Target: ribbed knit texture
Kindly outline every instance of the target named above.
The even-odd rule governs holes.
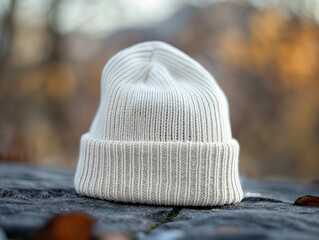
[[[103,70],[101,84],[101,101],[96,115],[89,131],[81,137],[80,155],[75,178],[75,187],[77,192],[84,195],[109,200],[125,202],[170,205],[197,206],[209,206],[229,204],[240,201],[243,195],[238,174],[238,162],[239,146],[236,140],[232,138],[227,99],[215,80],[200,64],[172,46],[162,42],[145,42],[123,50],[111,58]]]

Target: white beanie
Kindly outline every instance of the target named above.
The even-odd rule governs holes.
[[[243,194],[238,175],[238,164],[239,146],[237,141],[232,138],[227,100],[223,92],[214,79],[200,64],[173,46],[162,42],[154,41],[137,44],[121,51],[111,58],[105,66],[101,77],[101,98],[99,107],[90,129],[81,139],[79,160],[75,178],[75,189],[79,194],[91,197],[122,202],[167,205],[194,206],[211,206],[229,204],[241,201]]]

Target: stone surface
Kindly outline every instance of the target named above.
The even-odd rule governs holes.
[[[157,222],[161,220],[173,209],[169,207],[145,206],[134,204],[129,205],[84,197],[77,195],[73,187],[73,181],[74,173],[70,171],[54,169],[40,169],[22,166],[4,164],[0,164],[0,227],[10,236],[20,235],[21,236],[29,236],[33,231],[41,226],[54,215],[60,213],[76,211],[84,211],[97,219],[99,231],[111,231],[131,233],[137,233],[142,231]]]
[[[185,208],[130,204],[124,204],[83,197],[76,194],[73,188],[73,180],[74,172],[65,170],[48,168],[38,168],[7,164],[1,163],[0,168],[0,228],[10,237],[20,236],[22,239],[30,237],[34,230],[38,229],[49,219],[56,214],[81,210],[93,216],[97,221],[96,231],[107,232],[121,232],[133,234],[140,239],[235,239],[319,239],[319,208],[298,206],[292,205],[296,198],[303,195],[319,195],[319,189],[318,185],[299,184],[286,181],[258,181],[247,179],[242,179],[245,195],[244,201],[237,204],[218,207],[202,207]]]

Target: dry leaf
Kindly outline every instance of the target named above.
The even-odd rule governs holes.
[[[0,142],[0,160],[20,161],[26,160],[25,159],[25,145],[23,137],[20,133],[16,133],[12,138],[11,140],[3,142]]]
[[[34,237],[34,240],[45,240],[43,239],[50,240],[91,240],[95,239],[92,234],[92,228],[94,224],[95,220],[90,216],[84,213],[78,212],[77,213],[59,214],[52,218],[44,227],[37,231]]]
[[[305,206],[315,207],[319,207],[319,197],[315,196],[307,195],[308,196],[303,196],[298,198],[294,203],[294,205]]]
[[[216,229],[218,233],[227,234],[232,234],[237,233],[239,232],[239,228],[230,226],[221,226]]]
[[[128,236],[120,233],[110,233],[102,235],[99,238],[99,240],[128,240],[129,238]]]

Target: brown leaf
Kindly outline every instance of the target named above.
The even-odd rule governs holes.
[[[119,233],[110,233],[102,235],[97,239],[102,240],[127,240],[130,238],[127,235]]]
[[[18,161],[22,161],[25,160],[25,145],[23,137],[18,131],[12,138],[12,139],[8,141],[0,142],[0,160]]]
[[[294,205],[305,206],[315,207],[319,207],[319,197],[315,196],[307,195],[308,196],[303,196],[298,198],[294,203]]]
[[[92,234],[92,228],[94,224],[95,220],[90,216],[84,213],[79,212],[75,213],[61,214],[55,216],[50,220],[48,222],[45,226],[36,232],[33,239],[36,240],[44,240],[42,239],[51,240],[93,240],[94,238]]]
[[[230,226],[221,226],[216,229],[218,233],[225,234],[231,234],[238,233],[240,231],[239,228]]]

